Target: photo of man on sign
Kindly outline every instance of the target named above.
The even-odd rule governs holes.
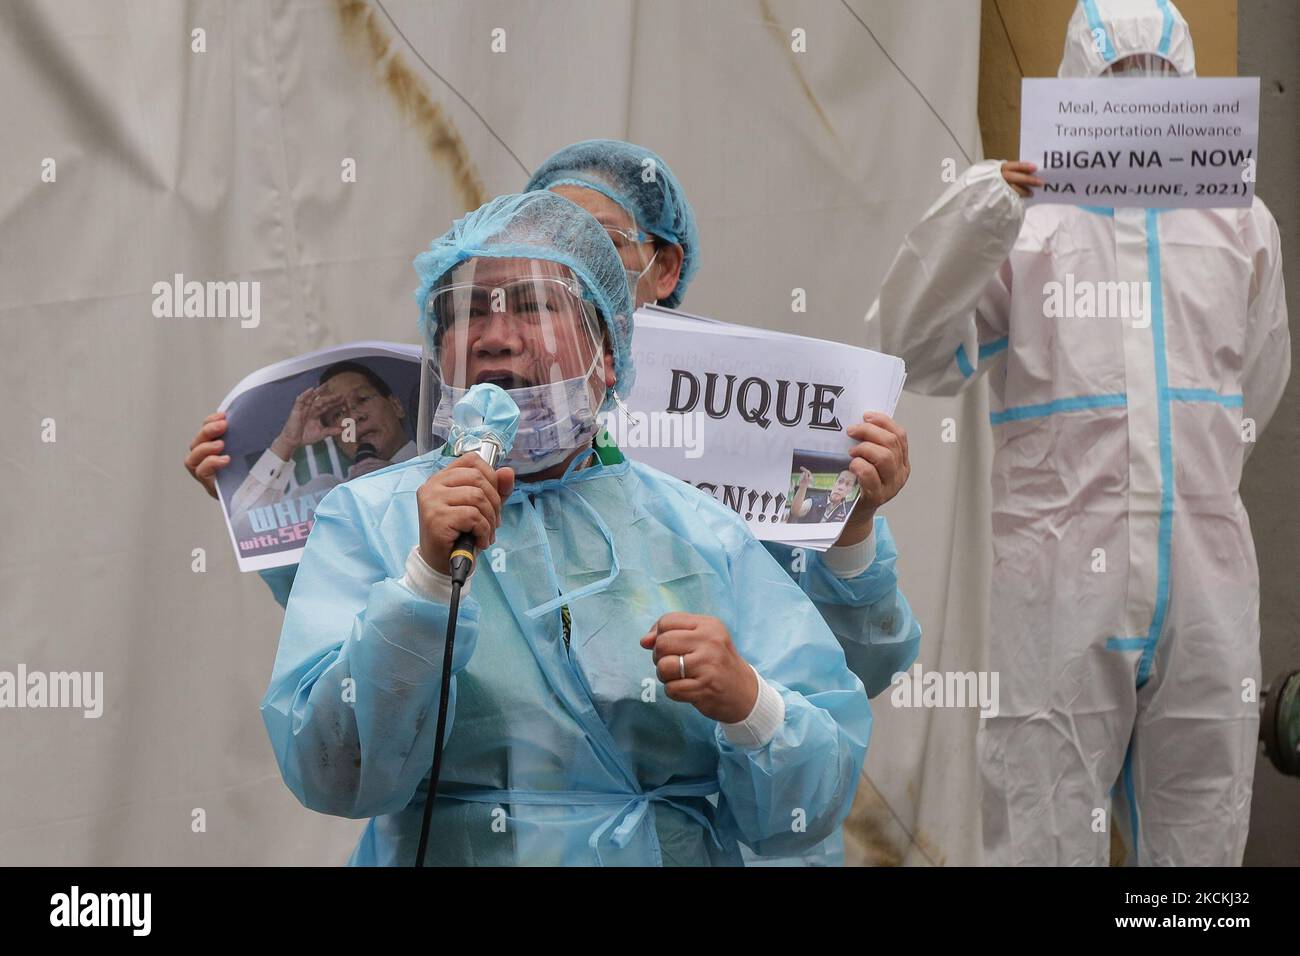
[[[791,482],[790,507],[787,520],[792,523],[813,524],[846,521],[856,500],[859,488],[855,475],[848,467],[849,461],[847,457],[800,450],[796,450],[792,469]]]
[[[196,438],[188,462],[195,465],[194,477],[211,482],[210,494],[220,495],[241,567],[249,571],[294,564],[313,523],[316,505],[334,486],[417,456],[412,435],[419,376],[419,363],[386,346],[360,344],[325,350],[262,369],[241,382],[209,421],[230,426],[219,433],[223,443],[217,448]]]

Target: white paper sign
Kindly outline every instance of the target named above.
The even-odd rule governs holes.
[[[853,443],[844,430],[870,408],[892,415],[906,378],[902,359],[847,345],[730,324],[652,306],[637,313],[633,349],[638,378],[626,404],[632,415],[602,412],[599,420],[624,454],[701,488],[742,516],[757,537],[825,551],[839,537],[857,494],[856,484],[840,477]],[[296,451],[293,466],[274,487],[249,486],[252,472],[282,429],[296,397],[317,384],[323,370],[343,360],[363,364],[385,381],[397,401],[406,407],[405,423],[415,422],[421,355],[420,347],[378,342],[360,342],[298,356],[254,372],[233,388],[219,407],[230,416],[225,448],[233,463],[218,474],[218,491],[241,571],[255,571],[298,562],[320,498],[333,486],[349,479],[351,459],[347,436],[325,437]],[[414,442],[399,449],[392,462],[415,456]],[[796,496],[802,505],[798,521],[789,520]]]
[[[1259,78],[1164,78],[1024,79],[1022,83],[1020,159],[1035,163],[1047,187],[1035,190],[1030,201],[1111,207],[1243,207],[1251,205],[1254,193],[1258,132]]]
[[[855,443],[844,431],[869,409],[893,414],[906,375],[902,359],[838,343],[699,319],[656,308],[638,310],[632,348],[638,377],[626,404],[643,428],[639,436],[617,420],[607,421],[611,437],[626,455],[697,486],[737,512],[759,539],[798,543],[819,551],[829,547],[843,529],[846,510],[833,486]],[[806,489],[804,515],[792,523],[790,506],[803,468],[812,473],[814,483]],[[850,508],[856,492],[856,481],[847,501]]]
[[[406,460],[415,456],[414,427],[417,415],[421,349],[417,346],[368,341],[325,349],[288,359],[251,373],[230,391],[217,410],[228,412],[224,452],[233,460],[217,474],[218,495],[241,571],[256,571],[298,563],[320,499],[336,485],[348,480],[357,469],[353,457],[369,443],[371,466]],[[310,399],[292,447],[279,446],[291,459],[281,464],[274,451],[278,437],[284,434],[298,398]],[[366,425],[348,427],[350,411],[363,397],[369,411]],[[275,477],[266,469],[276,467]]]

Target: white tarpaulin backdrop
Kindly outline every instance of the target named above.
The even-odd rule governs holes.
[[[878,347],[878,334],[861,320],[905,230],[942,190],[942,161],[977,158],[977,0],[715,0],[488,2],[281,0],[16,0],[0,8],[0,371],[4,400],[0,669],[103,671],[105,708],[97,721],[76,710],[0,710],[0,864],[342,864],[362,824],[305,811],[282,784],[257,711],[276,648],[282,613],[256,575],[238,574],[218,508],[184,472],[180,461],[201,420],[248,371],[308,350],[359,339],[415,341],[412,258],[457,215],[492,195],[521,189],[527,172],[560,145],[590,137],[630,138],[662,154],[684,185],[700,217],[704,264],[683,306],[705,316]],[[927,669],[970,670],[982,666],[986,608],[988,427],[982,395],[950,402],[905,395],[897,415],[911,433],[913,480],[887,512],[900,546],[902,580],[925,631],[920,660]],[[894,710],[884,696],[874,707],[876,723],[849,840],[850,861],[956,864],[980,861],[973,710]],[[154,317],[151,287],[180,273],[188,280],[259,280],[261,321]],[[939,441],[944,416],[958,420],[957,443]],[[806,289],[807,313],[791,313],[792,289]],[[356,183],[341,181],[346,159],[355,160]]]

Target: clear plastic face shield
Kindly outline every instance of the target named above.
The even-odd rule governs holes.
[[[582,286],[567,267],[547,260],[478,258],[459,264],[432,290],[425,304],[427,322],[422,368],[418,447],[421,453],[443,446],[451,429],[453,407],[471,386],[488,381],[506,390],[520,408],[519,428],[512,450],[504,461],[523,476],[553,466],[593,438],[598,429],[596,416],[607,392],[604,376],[604,331],[594,304],[582,297]]]
[[[1101,76],[1119,78],[1177,78],[1180,74],[1174,65],[1168,60],[1157,54],[1144,53],[1125,56],[1118,59],[1107,67]]]

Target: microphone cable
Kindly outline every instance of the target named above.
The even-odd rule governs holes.
[[[425,803],[415,864],[415,868],[423,868],[429,835],[432,811],[436,796],[442,761],[452,670],[452,660],[461,590],[465,577],[458,577],[453,566],[448,622],[443,660],[435,745],[433,762],[428,780],[428,795]],[[471,560],[464,563],[472,567],[472,551]]]

